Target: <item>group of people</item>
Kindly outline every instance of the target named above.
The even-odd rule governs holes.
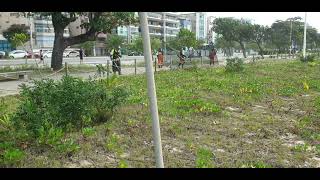
[[[182,67],[183,69],[183,66],[185,63],[187,55],[186,57],[186,50],[188,49],[184,49],[182,48],[179,53],[178,56],[180,61],[179,62],[178,66],[179,68]],[[210,67],[212,64],[213,66],[215,62],[218,62],[217,54],[217,50],[216,52],[215,48],[212,48],[212,49],[209,54],[210,63]]]
[[[122,57],[120,49],[120,46],[119,48],[115,48],[111,50],[110,55],[112,62],[112,69],[114,73],[118,72],[120,76],[121,74],[121,69],[120,58]],[[186,61],[187,56],[186,53],[187,49],[186,48],[182,48],[178,54],[179,60],[178,68],[183,68],[184,65]],[[159,68],[162,68],[164,64],[164,54],[162,50],[160,48],[156,54],[157,58],[157,64]],[[217,52],[214,47],[212,49],[209,54],[210,63],[210,67],[212,64],[213,66],[215,62],[218,62],[217,53]]]

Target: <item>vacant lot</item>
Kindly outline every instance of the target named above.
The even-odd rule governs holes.
[[[155,76],[156,82],[165,167],[320,167],[320,63],[304,63],[297,61],[269,60],[264,62],[246,64],[243,72],[233,73],[226,73],[223,67],[213,68],[200,68],[194,67],[182,70],[166,71],[157,72]],[[72,153],[65,148],[45,147],[39,146],[37,142],[28,140],[24,134],[15,134],[0,125],[0,166],[25,167],[154,167],[154,163],[151,127],[151,118],[149,114],[145,75],[119,77],[117,80],[128,88],[130,96],[126,104],[119,108],[115,116],[108,122],[67,134],[63,138],[72,140]],[[2,124],[6,124],[6,114],[13,113],[19,102],[19,96],[12,96],[1,99],[0,112]]]

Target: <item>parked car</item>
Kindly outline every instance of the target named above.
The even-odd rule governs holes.
[[[74,50],[72,51],[67,51],[63,53],[63,56],[66,57],[79,57],[80,55],[80,54],[79,50]],[[87,56],[84,54],[83,52],[83,56]]]
[[[6,53],[4,51],[0,51],[0,58],[4,58]]]
[[[43,57],[46,58],[51,58],[52,56],[52,52],[53,51],[50,50],[46,51],[44,54],[43,52]]]
[[[10,52],[9,53],[9,58],[13,59],[20,58],[24,58],[29,55],[28,54],[26,51],[22,50],[14,50]]]

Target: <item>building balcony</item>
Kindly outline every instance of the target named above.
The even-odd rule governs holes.
[[[148,34],[156,36],[161,36],[163,34],[159,33],[151,33],[151,32]]]
[[[161,28],[163,26],[160,25],[156,25],[148,24],[149,27],[154,28]]]
[[[177,27],[166,26],[167,29],[171,29],[178,30],[181,28]]]
[[[170,22],[179,23],[179,20],[175,19],[168,19],[170,18],[164,20],[167,22]]]
[[[162,18],[160,17],[156,17],[148,16],[148,18],[146,19],[151,20],[158,21],[162,21]]]

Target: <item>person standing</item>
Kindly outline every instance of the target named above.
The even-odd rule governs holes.
[[[79,53],[80,60],[80,64],[84,63],[83,62],[83,50],[84,49],[80,48]]]
[[[183,64],[184,66],[186,56],[185,55],[183,49],[181,49],[178,56],[180,60],[179,63],[178,67],[180,68],[180,65],[183,69]]]
[[[39,53],[40,61],[39,63],[41,63],[41,61],[44,65],[43,52],[41,48]]]
[[[163,64],[163,53],[160,48],[158,51],[157,57],[158,59],[158,67],[161,68],[162,68]]]
[[[122,57],[121,55],[120,48],[116,48],[112,49],[111,53],[112,67],[113,73],[116,73],[118,70],[119,75],[121,75],[121,69],[120,58]]]
[[[217,59],[216,50],[213,48],[209,55],[210,61],[210,66],[215,64],[213,63],[218,60]]]

